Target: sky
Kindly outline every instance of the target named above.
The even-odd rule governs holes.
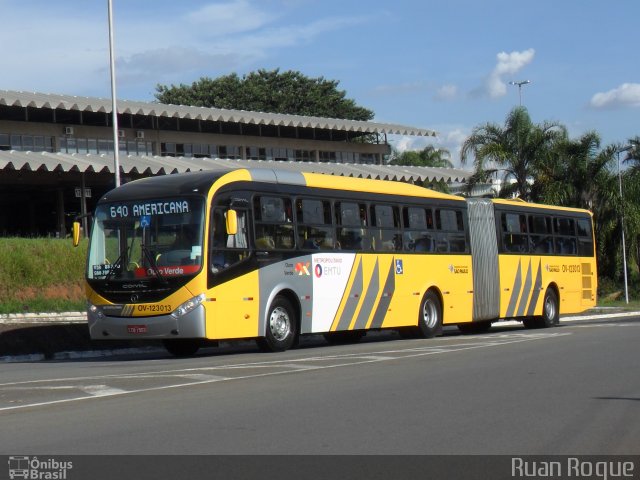
[[[365,0],[112,0],[117,98],[153,102],[156,85],[189,84],[204,76],[214,78],[236,72],[239,76],[260,69],[294,70],[310,77],[337,80],[349,99],[375,112],[374,121],[436,130],[437,138],[389,136],[391,145],[398,150],[420,149],[430,144],[450,150],[455,165],[459,167],[459,147],[475,128],[491,122],[502,126],[510,110],[520,104],[519,87],[508,82],[531,81],[521,86],[522,102],[536,124],[551,121],[566,125],[572,139],[594,130],[601,135],[602,145],[623,144],[640,133],[640,63],[637,56],[639,0],[538,0],[525,2],[490,0]],[[2,15],[0,89],[110,98],[108,15],[107,0],[0,0],[0,11]]]

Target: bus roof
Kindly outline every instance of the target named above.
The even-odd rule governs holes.
[[[297,185],[315,188],[364,192],[464,201],[462,197],[447,194],[410,184],[396,181],[368,179],[312,173],[289,172],[271,169],[219,169],[166,175],[146,178],[130,182],[110,191],[101,198],[100,202],[122,201],[134,198],[155,198],[196,193],[206,193],[213,184],[222,177],[226,177],[232,181],[234,176],[238,180],[246,180],[287,185]]]
[[[520,208],[520,207],[529,208],[540,208],[571,212],[580,213],[586,213],[590,215],[593,213],[588,210],[570,207],[557,206],[553,205],[543,204],[528,202],[518,198],[519,199],[492,199],[492,203],[499,205],[505,205]]]

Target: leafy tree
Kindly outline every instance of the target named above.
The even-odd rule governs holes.
[[[485,182],[494,175],[502,176],[501,198],[516,195],[524,200],[530,200],[532,182],[535,176],[536,166],[542,157],[548,154],[554,143],[566,137],[566,129],[558,123],[548,122],[538,125],[533,123],[525,107],[516,107],[508,115],[504,127],[490,123],[474,128],[471,135],[463,144],[461,154],[461,161],[464,165],[473,153],[475,171],[470,183],[470,189],[476,182]]]
[[[612,278],[616,276],[620,257],[615,253],[618,249],[621,225],[620,218],[620,199],[617,178],[614,172],[617,146],[612,145],[602,148],[599,135],[595,132],[588,132],[576,140],[565,138],[555,143],[550,151],[537,163],[534,183],[532,187],[532,199],[537,202],[588,209],[594,213],[594,225],[596,238],[598,262],[600,272]]]
[[[408,150],[401,153],[394,151],[389,164],[392,165],[423,166],[427,167],[452,168],[451,155],[449,151],[450,150],[437,148],[432,145],[428,145],[423,150],[419,151]]]
[[[214,79],[203,77],[189,85],[184,84],[168,86],[157,84],[155,98],[162,103],[255,111],[368,121],[373,118],[375,112],[355,104],[354,100],[346,98],[346,92],[338,89],[338,81],[326,79],[322,77],[310,78],[297,71],[286,71],[281,73],[278,68],[270,71],[262,69],[239,77],[236,73]]]

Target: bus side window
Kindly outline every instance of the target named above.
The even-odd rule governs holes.
[[[336,214],[338,226],[338,243],[341,249],[346,250],[369,250],[371,244],[367,227],[367,213],[365,205],[351,202],[336,202]]]
[[[464,230],[463,212],[459,210],[449,209],[436,209],[435,213],[436,223],[436,229],[440,231],[437,236],[436,251],[443,253],[449,252],[454,253],[463,253],[467,252],[466,237]]]
[[[506,252],[513,253],[528,253],[529,249],[528,241],[526,215],[514,213],[503,213],[502,216],[503,245]]]
[[[296,217],[298,225],[298,247],[304,250],[329,250],[334,249],[334,231],[331,219],[331,207],[330,202],[325,200],[305,199],[296,199]]]
[[[555,253],[559,255],[576,255],[577,252],[575,222],[573,218],[559,217],[555,217],[553,221],[555,240]]]
[[[593,239],[591,224],[590,219],[578,219],[577,222],[578,244],[578,255],[583,256],[589,257],[593,257],[594,254]]]
[[[552,254],[554,249],[553,246],[553,240],[551,228],[551,218],[546,216],[536,215],[529,215],[529,229],[532,253],[537,254]]]
[[[267,196],[257,196],[254,200],[255,238],[256,247],[261,250],[284,249],[292,249],[295,247],[292,211],[290,198],[286,198]]]
[[[372,249],[378,251],[394,251],[401,250],[402,246],[402,236],[399,231],[400,223],[397,207],[388,205],[373,205],[371,208],[371,216],[372,224],[375,228],[370,228],[372,239]]]

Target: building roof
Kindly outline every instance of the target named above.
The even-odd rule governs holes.
[[[472,173],[461,169],[363,164],[326,163],[281,161],[247,160],[232,160],[216,158],[201,158],[154,156],[137,156],[129,155],[119,157],[120,167],[123,174],[157,175],[187,172],[191,171],[242,168],[265,168],[299,172],[319,173],[351,177],[378,179],[412,182],[425,182],[444,181],[448,183],[457,182],[466,182]],[[114,173],[113,155],[73,154],[40,152],[0,151],[0,171],[74,172],[87,173]]]
[[[394,134],[418,136],[436,136],[435,132],[431,130],[395,124],[284,114],[270,113],[202,107],[187,106],[125,100],[118,100],[117,109],[119,114],[126,114],[189,119],[261,125],[267,125],[339,130],[365,133]],[[0,105],[23,107],[42,108],[95,112],[112,112],[111,99],[30,92],[0,90]]]

